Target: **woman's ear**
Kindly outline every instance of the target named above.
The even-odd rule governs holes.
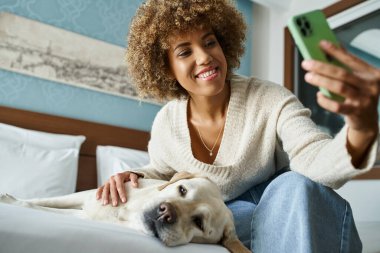
[[[173,72],[172,68],[171,68],[169,63],[165,63],[167,64],[166,70],[167,80],[171,80],[170,81],[172,84],[169,86],[176,86],[177,80]]]
[[[167,74],[169,78],[170,81],[168,82],[170,82],[169,87],[171,90],[176,90],[178,89],[178,85],[179,85],[177,80],[174,75],[171,69],[170,68],[167,72]]]
[[[170,64],[167,68],[167,71],[166,71],[168,78],[169,78],[176,81],[176,78],[170,66]]]
[[[165,64],[165,71],[168,77],[172,79],[176,79],[175,78],[171,65],[170,55],[168,54],[170,54],[170,50],[168,50],[170,49],[166,50],[164,62]]]

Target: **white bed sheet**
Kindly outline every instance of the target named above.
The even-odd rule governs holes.
[[[139,232],[116,225],[100,222],[79,219],[74,217],[21,207],[0,203],[0,253],[43,253],[47,252],[62,253],[84,253],[88,252],[95,253],[99,252],[126,253],[158,253],[163,252],[194,253],[229,253],[224,247],[218,245],[192,244],[170,248],[165,246],[156,238],[147,236]],[[363,253],[380,253],[380,222],[358,222],[357,227],[363,243]]]
[[[0,252],[25,253],[42,253],[46,252],[63,253],[84,253],[88,252],[95,253],[102,253],[106,252],[119,253],[153,253],[167,252],[190,253],[207,253],[228,253],[227,249],[219,245],[195,244],[192,243],[187,245],[175,247],[166,247],[157,239],[118,225],[80,219],[66,215],[37,210],[0,203]]]

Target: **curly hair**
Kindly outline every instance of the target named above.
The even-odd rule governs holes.
[[[129,34],[127,40],[126,60],[129,76],[137,87],[140,97],[151,96],[159,100],[163,100],[188,97],[188,94],[170,74],[170,68],[167,54],[169,47],[168,37],[177,33],[192,31],[196,28],[211,28],[221,46],[227,62],[227,79],[233,69],[239,67],[240,63],[240,58],[244,51],[244,46],[246,27],[242,14],[237,10],[230,0],[147,0],[137,11],[131,23]]]

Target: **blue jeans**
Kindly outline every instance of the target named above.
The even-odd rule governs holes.
[[[356,229],[349,203],[331,189],[314,182],[296,172],[286,171],[273,177],[269,180],[253,187],[236,199],[226,202],[233,214],[237,233],[240,240],[255,253],[307,253],[311,252],[324,253],[356,253],[362,252],[362,245]]]

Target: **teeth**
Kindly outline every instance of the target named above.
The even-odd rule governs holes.
[[[198,76],[201,78],[206,78],[211,75],[215,73],[216,71],[216,69],[214,69],[203,73]]]

